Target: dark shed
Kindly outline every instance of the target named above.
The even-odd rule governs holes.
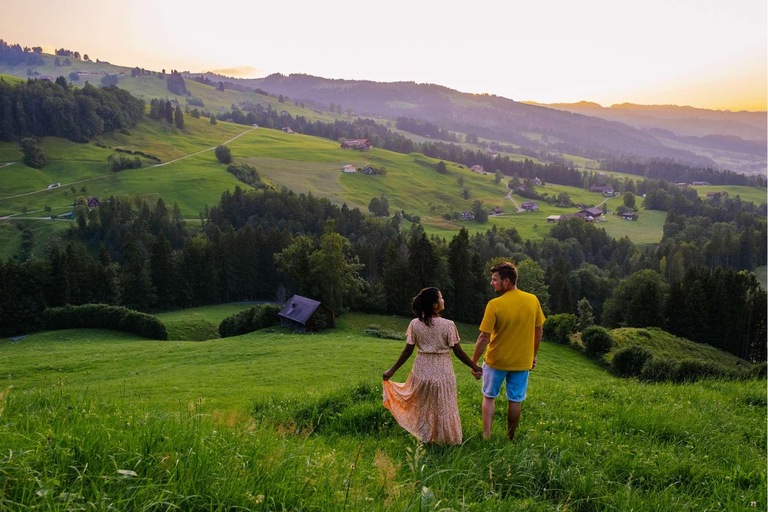
[[[286,304],[279,314],[281,321],[281,326],[293,329],[301,333],[335,327],[335,313],[320,302],[304,297],[295,294]]]

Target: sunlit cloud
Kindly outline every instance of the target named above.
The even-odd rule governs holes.
[[[260,70],[253,66],[242,66],[238,67],[225,68],[217,69],[213,69],[208,72],[232,77],[245,78],[256,77],[260,74]]]

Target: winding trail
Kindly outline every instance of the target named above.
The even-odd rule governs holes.
[[[518,213],[524,211],[514,198],[512,196],[513,192],[508,186],[508,182],[506,182],[502,180],[501,183],[503,183],[508,190],[508,194],[505,198],[513,203],[517,209]]]
[[[31,195],[58,189],[69,186],[75,185],[81,183],[102,179],[108,177],[115,175],[113,173],[95,177],[62,184],[58,187],[44,189],[5,197],[0,198],[0,201]],[[148,168],[160,167],[172,163],[209,151],[215,150],[216,147],[227,144],[252,131],[256,130],[256,128],[251,128],[220,144],[173,160],[166,162],[153,165]],[[13,164],[16,162],[12,162],[0,165],[0,168]],[[130,172],[131,170],[120,171],[124,173]],[[0,220],[7,219],[7,217],[2,217]]]

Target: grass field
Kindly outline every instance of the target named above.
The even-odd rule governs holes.
[[[79,330],[38,333],[15,343],[0,339],[0,390],[13,386],[0,400],[0,476],[0,504],[9,511],[31,506],[48,510],[96,509],[295,510],[749,510],[766,508],[766,390],[764,381],[650,385],[615,378],[571,347],[543,343],[538,367],[532,374],[518,434],[512,445],[505,440],[503,408],[498,407],[491,441],[481,441],[480,388],[461,364],[454,361],[465,443],[458,447],[420,446],[396,424],[381,404],[380,373],[395,361],[403,342],[371,338],[360,331],[370,321],[403,331],[409,319],[348,314],[340,318],[337,329],[316,335],[297,335],[281,328],[206,342],[153,341],[111,331]],[[224,311],[220,307],[187,311],[209,319],[218,318]],[[392,379],[403,382],[411,365],[409,361]],[[184,313],[172,313],[165,321],[186,321]]]
[[[215,306],[209,306],[175,311],[156,315],[166,327],[170,340],[179,341],[203,341],[218,338],[218,326],[224,318],[254,306],[254,303],[243,302],[241,303],[232,303]]]
[[[21,252],[22,246],[22,230],[26,228],[31,230],[34,234],[34,238],[35,242],[32,250],[32,256],[39,258],[45,257],[50,246],[57,240],[62,238],[71,226],[71,222],[65,221],[58,221],[54,222],[46,221],[34,221],[29,220],[25,221],[4,222],[0,223],[0,261],[7,261],[8,259]]]
[[[734,198],[738,195],[742,201],[751,202],[758,205],[768,202],[767,193],[768,193],[765,188],[750,187],[744,186],[697,186],[695,188],[699,197],[706,198],[707,192],[727,192],[730,198]]]
[[[622,328],[609,331],[615,342],[615,348],[607,355],[607,359],[611,360],[616,351],[634,344],[642,345],[649,349],[656,357],[670,361],[680,361],[688,359],[697,359],[709,361],[723,366],[732,368],[738,365],[748,365],[750,364],[732,355],[705,344],[697,343],[675,336],[657,328],[640,329],[634,328]]]

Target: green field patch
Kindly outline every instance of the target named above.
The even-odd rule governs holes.
[[[185,116],[185,129],[181,131],[166,123],[145,118],[130,130],[130,136],[116,131],[101,135],[96,139],[99,143],[112,147],[145,152],[153,155],[165,162],[205,149],[219,145],[243,132],[248,131],[249,127],[222,122],[215,125],[210,125],[208,119],[196,119],[190,116]]]
[[[34,234],[34,244],[30,254],[38,259],[46,256],[50,247],[59,240],[63,238],[72,224],[66,221],[59,221],[55,222],[31,220],[0,222],[0,261],[6,261],[22,251],[22,229],[30,229]]]
[[[218,326],[223,319],[253,306],[254,303],[245,302],[193,308],[154,315],[160,319],[167,328],[169,340],[180,341],[203,341],[218,338]]]
[[[757,205],[768,203],[767,192],[765,188],[742,186],[722,186],[714,185],[712,186],[696,186],[695,189],[699,197],[706,198],[708,193],[715,192],[727,192],[730,199],[734,199],[738,195],[742,201],[751,202]]]
[[[614,214],[608,214],[608,222],[600,224],[611,237],[620,238],[625,236],[629,237],[632,242],[639,245],[659,243],[663,236],[663,226],[668,212],[653,210],[647,210],[641,209],[637,212],[638,220],[634,221],[627,221]],[[623,204],[618,197],[618,201],[611,207],[615,212],[615,207]]]
[[[653,353],[654,357],[670,361],[679,361],[693,359],[715,363],[727,367],[734,368],[738,366],[743,367],[751,367],[751,364],[733,355],[706,344],[693,342],[673,335],[658,328],[639,329],[635,328],[620,328],[609,331],[615,342],[615,348],[607,355],[607,360],[611,359],[617,350],[636,344],[646,347]]]

